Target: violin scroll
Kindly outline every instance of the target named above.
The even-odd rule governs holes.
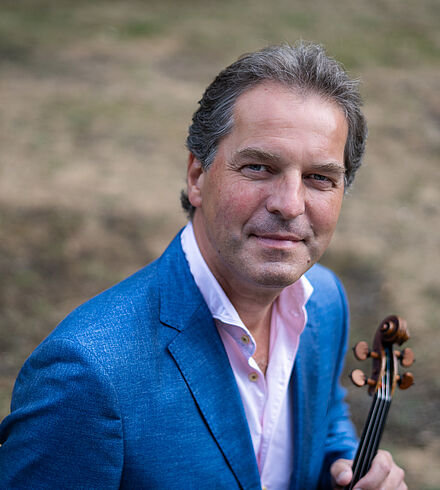
[[[396,343],[400,345],[407,341],[410,337],[406,321],[403,319],[395,315],[390,315],[383,320],[379,327],[378,332],[379,330],[381,335],[383,343],[388,343],[392,344]]]

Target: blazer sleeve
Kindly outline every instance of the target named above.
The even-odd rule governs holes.
[[[22,488],[43,489],[61,488],[65,489],[92,488],[119,488],[123,463],[123,445],[122,426],[116,394],[105,371],[96,358],[87,348],[72,340],[49,338],[34,351],[21,370],[14,388],[11,406],[11,414],[5,418],[0,428],[0,487],[9,489]]]
[[[336,352],[335,364],[336,368],[333,380],[332,398],[328,413],[329,423],[325,446],[325,456],[322,469],[320,488],[331,489],[330,467],[335,460],[341,458],[348,459],[352,459],[356,450],[358,442],[353,424],[352,424],[348,407],[345,401],[346,390],[341,385],[340,380],[344,364],[346,354],[349,331],[349,315],[348,304],[345,291],[342,284],[338,278],[334,275],[335,280],[339,291],[343,316],[342,331],[340,338],[339,346]]]

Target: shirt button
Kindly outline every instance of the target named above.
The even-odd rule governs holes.
[[[258,379],[258,373],[254,372],[251,372],[248,376],[249,380],[252,382],[256,382]]]
[[[250,338],[247,334],[243,334],[240,338],[241,342],[244,344],[248,344],[250,342]]]

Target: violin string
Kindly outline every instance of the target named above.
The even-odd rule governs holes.
[[[365,454],[363,459],[360,471],[360,477],[364,476],[367,472],[371,464],[371,462],[374,456],[375,444],[377,437],[377,433],[379,422],[382,416],[383,412],[384,405],[383,392],[383,386],[381,386],[378,391],[374,422],[371,425],[371,429],[368,440],[366,446]]]
[[[387,364],[385,372],[384,389],[384,409],[383,414],[379,422],[377,438],[375,442],[376,452],[384,429],[386,420],[390,406],[391,402],[391,389],[392,369],[392,365],[391,361],[392,359],[392,354],[387,347],[387,354],[386,359]]]
[[[390,352],[387,348],[386,366],[380,385],[375,394],[374,398],[367,421],[353,465],[353,479],[348,489],[351,490],[357,481],[365,475],[370,467],[373,459],[376,454],[384,428],[391,402],[391,393]]]
[[[382,434],[385,426],[385,422],[388,412],[390,402],[389,401],[389,360],[387,356],[386,361],[387,362],[384,374],[382,378],[381,395],[381,401],[382,399],[380,416],[378,419],[377,424],[371,445],[370,464],[377,452]]]
[[[376,455],[383,432],[391,401],[390,392],[390,368],[391,370],[390,352],[388,348],[386,350],[386,364],[384,373],[381,379],[381,385],[379,389],[380,403],[380,410],[378,414],[378,419],[372,435],[368,457],[364,466],[364,474],[366,473],[371,465],[373,459]]]
[[[353,473],[352,486],[363,476],[362,472],[366,458],[368,457],[369,443],[373,429],[375,425],[380,402],[377,391],[376,393],[368,415],[367,422],[364,429],[353,466]],[[352,485],[348,488],[351,489]]]
[[[387,354],[386,358],[387,366],[385,371],[386,381],[384,387],[384,410],[383,415],[380,421],[379,420],[380,425],[378,429],[378,438],[375,443],[376,447],[376,454],[385,425],[392,399],[391,392],[392,384],[392,380],[394,376],[392,358],[392,350],[388,347],[386,348]]]

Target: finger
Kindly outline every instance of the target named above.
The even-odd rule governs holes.
[[[352,478],[352,461],[344,459],[337,459],[332,465],[330,471],[332,477],[333,483],[334,488],[338,489],[343,487],[349,484]]]
[[[397,466],[393,461],[391,469],[389,474],[385,482],[385,488],[395,489],[402,490],[406,490],[407,487],[404,481],[405,477],[405,473],[403,469]]]
[[[386,479],[378,483],[369,480],[365,477],[358,482],[354,488],[354,490],[375,490],[379,488],[382,490],[408,490],[408,488],[404,481],[404,473],[402,469],[395,465],[395,469],[392,469]]]
[[[356,484],[355,489],[370,490],[380,488],[397,490],[404,480],[404,472],[395,464],[391,455],[389,452],[380,450],[373,461],[370,469],[366,475]]]

